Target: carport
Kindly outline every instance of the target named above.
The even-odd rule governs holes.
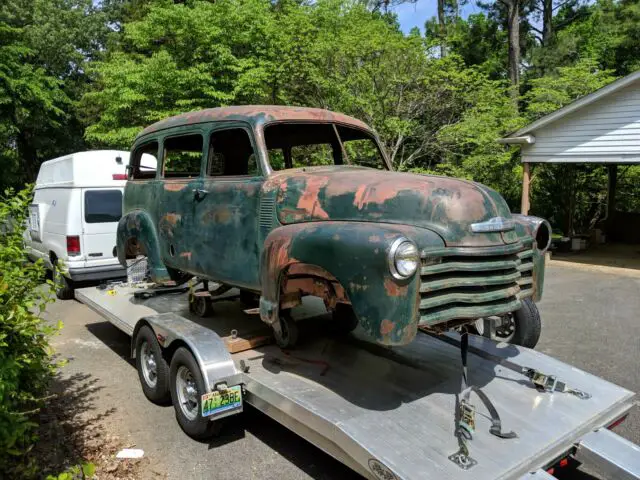
[[[539,119],[498,141],[505,144],[519,145],[521,149],[521,158],[523,166],[521,213],[528,214],[530,207],[530,188],[532,164],[539,163],[584,164],[606,164],[608,171],[607,219],[609,228],[614,214],[618,164],[640,164],[640,71],[636,71]]]

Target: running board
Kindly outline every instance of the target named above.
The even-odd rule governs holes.
[[[603,473],[607,473],[607,478],[614,478],[618,480],[640,480],[640,447],[610,431],[605,428],[588,434],[578,443],[575,457],[579,462],[598,467]]]

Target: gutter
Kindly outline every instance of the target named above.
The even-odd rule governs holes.
[[[505,144],[516,145],[520,145],[535,144],[535,137],[532,135],[525,135],[523,136],[512,137],[508,137],[502,138],[497,140],[498,143]]]

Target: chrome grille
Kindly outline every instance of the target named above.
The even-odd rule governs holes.
[[[479,248],[445,248],[422,252],[420,299],[420,324],[425,325],[435,324],[454,319],[471,319],[506,313],[520,308],[520,299],[531,295],[533,290],[532,274],[533,266],[533,252],[531,243],[518,242],[507,246]]]

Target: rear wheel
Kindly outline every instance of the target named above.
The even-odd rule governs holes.
[[[55,290],[57,298],[63,300],[74,299],[74,288],[73,281],[64,276],[61,271],[57,261],[53,262],[52,280],[55,286]]]
[[[143,326],[136,335],[136,364],[142,388],[145,395],[151,402],[158,404],[165,404],[170,400],[169,385],[169,366],[162,354],[162,351],[152,330],[147,326]]]
[[[189,305],[190,311],[199,317],[203,318],[211,316],[213,312],[213,303],[211,297],[207,295],[190,295],[189,301]]]
[[[170,372],[170,390],[177,421],[185,433],[196,440],[204,440],[218,433],[221,426],[220,421],[211,421],[201,415],[201,396],[205,391],[205,386],[202,374],[194,357],[188,349],[181,347],[176,350],[171,361]]]

